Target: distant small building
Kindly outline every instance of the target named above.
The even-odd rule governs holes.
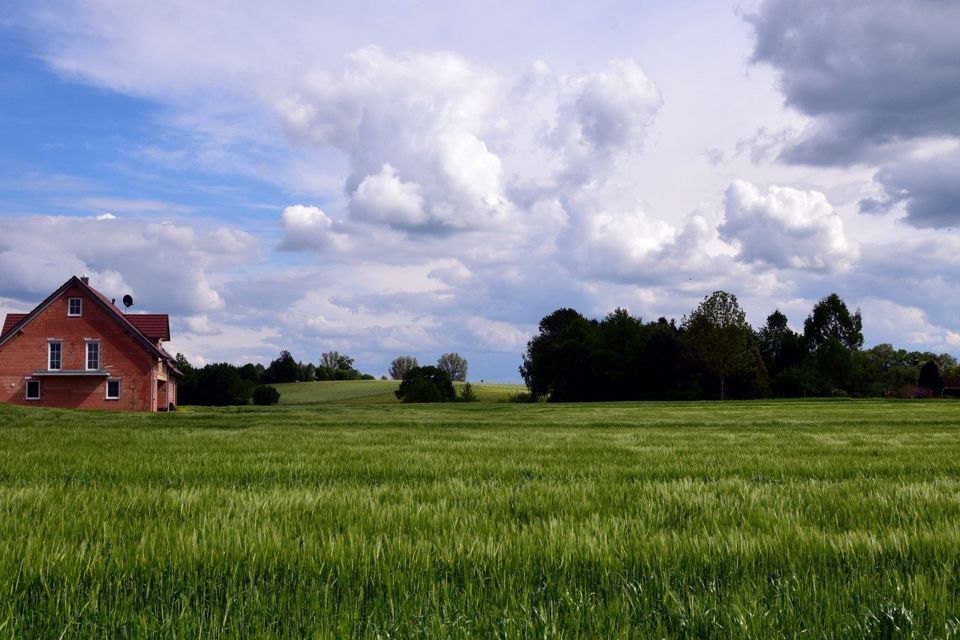
[[[0,401],[22,405],[70,408],[151,411],[175,409],[177,383],[182,376],[173,357],[163,349],[163,342],[170,339],[168,314],[125,314],[112,301],[91,287],[88,279],[74,276],[27,314],[8,314],[0,331]]]

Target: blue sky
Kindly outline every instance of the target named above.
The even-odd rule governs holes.
[[[451,350],[467,356],[472,379],[516,380],[521,353],[541,317],[564,305],[598,317],[621,305],[644,318],[680,317],[716,288],[736,293],[754,326],[779,307],[798,329],[815,301],[834,291],[863,312],[867,342],[958,353],[960,178],[960,9],[940,2],[649,2],[349,3],[290,2],[279,8],[252,2],[99,2],[12,3],[0,24],[0,313],[27,310],[71,275],[85,273],[107,295],[134,294],[139,310],[171,313],[173,344],[193,361],[267,362],[285,348],[305,362],[332,348],[351,354],[362,370],[382,374],[393,357],[410,353],[426,363]]]

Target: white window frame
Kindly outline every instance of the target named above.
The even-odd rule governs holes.
[[[105,399],[107,400],[116,401],[120,400],[122,388],[121,380],[116,378],[108,378],[105,385]],[[115,396],[110,396],[110,387],[111,383],[116,383],[117,387],[117,392]]]
[[[82,317],[82,298],[76,297],[71,297],[67,299],[67,317]],[[77,301],[77,312],[73,313],[71,308],[73,301]]]
[[[63,354],[62,341],[58,340],[48,340],[48,357],[47,362],[48,366],[47,371],[60,371],[63,367]],[[59,366],[55,367],[52,366],[52,353],[54,344],[55,345],[59,346],[58,361]]]
[[[25,381],[25,400],[30,401],[39,401],[41,398],[41,381],[29,379]],[[31,397],[29,393],[31,383],[32,384],[36,384],[37,393],[35,397]]]
[[[100,371],[102,364],[102,351],[100,348],[100,340],[86,340],[85,359],[85,371]],[[90,368],[90,361],[91,345],[96,345],[97,357],[97,366]]]

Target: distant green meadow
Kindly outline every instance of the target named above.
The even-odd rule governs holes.
[[[360,638],[956,638],[960,637],[960,401],[791,401],[558,405],[494,402],[515,391],[490,391],[487,402],[415,406],[392,402],[388,383],[375,382],[366,396],[337,383],[284,390],[280,407],[189,410],[166,414],[119,414],[0,406],[0,638],[232,638]]]
[[[354,381],[334,381],[286,383],[273,385],[281,394],[280,405],[302,405],[334,402],[353,404],[368,404],[399,403],[394,392],[399,388],[399,381],[389,380],[358,380]],[[510,396],[527,391],[525,386],[517,384],[473,383],[471,386],[480,402],[504,402],[509,400]],[[455,382],[455,387],[459,393],[463,385]]]

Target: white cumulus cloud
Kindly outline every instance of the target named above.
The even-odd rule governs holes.
[[[342,248],[349,242],[346,238],[333,230],[333,222],[321,208],[315,206],[293,205],[285,208],[281,217],[282,224],[285,235],[279,248],[289,250],[313,250],[327,248]]]
[[[431,219],[424,210],[424,201],[418,184],[401,182],[391,164],[383,164],[379,173],[365,177],[357,188],[350,202],[350,210],[353,217],[361,221],[385,224],[401,228],[411,228],[427,224]]]
[[[740,260],[762,263],[775,267],[829,272],[846,270],[859,256],[858,246],[846,237],[842,220],[821,192],[803,191],[787,187],[770,186],[765,194],[749,182],[737,180],[727,189],[725,200],[726,219],[720,230],[722,239],[738,244]]]

